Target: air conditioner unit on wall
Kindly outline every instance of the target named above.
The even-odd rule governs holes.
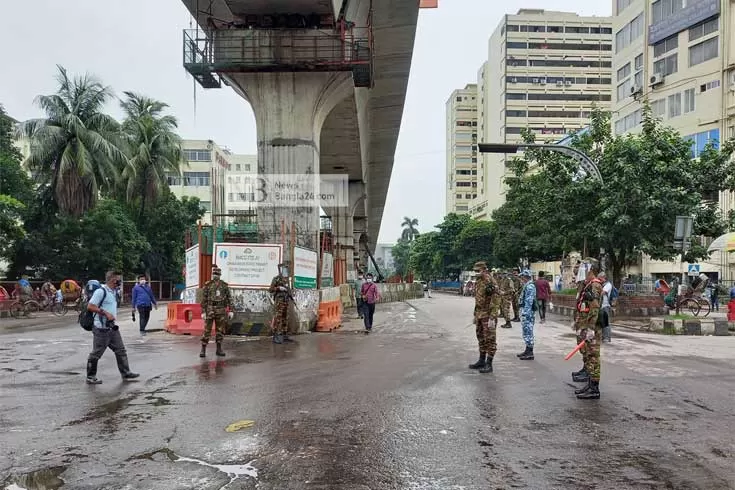
[[[635,96],[641,94],[643,90],[643,88],[642,87],[637,85],[633,85],[630,90],[630,94],[631,96]]]
[[[572,82],[570,81],[566,81],[564,82],[565,86],[569,87],[572,86]]]
[[[560,87],[564,86],[564,82],[562,81],[558,81],[557,80],[556,85]]]
[[[650,79],[650,85],[651,87],[655,87],[664,83],[664,79],[665,79],[664,75],[660,73],[655,73]]]

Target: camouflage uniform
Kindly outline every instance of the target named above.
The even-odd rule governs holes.
[[[491,359],[495,355],[497,348],[496,333],[497,321],[500,311],[500,301],[499,288],[495,279],[491,275],[486,279],[481,276],[476,280],[475,293],[475,305],[474,316],[476,328],[476,335],[478,340],[480,353],[486,353]]]
[[[599,280],[595,278],[586,282],[578,298],[574,327],[577,332],[577,343],[586,340],[585,346],[581,349],[585,369],[589,376],[590,380],[600,382],[600,344],[602,336],[602,324],[599,319],[603,285]],[[593,338],[588,340],[588,333],[591,329],[594,334]]]
[[[514,297],[513,292],[514,287],[512,279],[509,275],[506,275],[502,278],[500,292],[501,297],[500,300],[502,308],[502,314],[506,325],[509,325],[513,317],[511,316],[513,297]]]
[[[274,277],[269,288],[269,292],[274,295],[274,301],[275,311],[273,325],[273,335],[283,335],[288,333],[288,315],[289,285],[288,280],[280,275]],[[279,287],[285,287],[286,291],[279,290]]]
[[[216,332],[216,343],[220,345],[223,340],[227,321],[227,307],[232,308],[232,296],[228,284],[221,280],[210,280],[203,286],[202,295],[201,307],[206,316],[205,327],[201,341],[202,345],[205,346],[209,343],[213,323],[215,324]]]
[[[513,319],[518,320],[520,317],[519,312],[520,314],[519,308],[520,294],[522,289],[522,285],[520,279],[517,275],[513,274],[510,277],[512,284],[512,297]]]

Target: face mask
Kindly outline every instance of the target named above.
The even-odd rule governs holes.
[[[372,283],[373,281],[373,279],[372,278],[368,278],[367,281],[367,282]]]
[[[141,279],[140,282],[141,285],[144,285],[148,282],[144,279]]]
[[[218,274],[216,275],[214,275],[212,276],[214,280],[220,280],[221,276]]]
[[[288,270],[286,269],[282,269],[281,274],[281,276],[285,278],[286,277],[288,277]]]

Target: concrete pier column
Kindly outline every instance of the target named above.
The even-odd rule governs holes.
[[[320,171],[320,134],[325,118],[336,105],[354,92],[350,75],[345,73],[262,73],[230,74],[227,79],[234,88],[251,103],[256,118],[258,147],[258,172],[260,176],[277,175],[318,175]],[[319,212],[319,202],[297,207],[262,205],[259,201],[262,197],[260,189],[254,189],[257,210],[260,241],[267,243],[281,243],[281,221],[290,229],[292,221],[296,226],[296,245],[318,250]],[[285,249],[285,258],[290,259],[290,251]],[[274,192],[278,189],[266,188],[264,192]]]

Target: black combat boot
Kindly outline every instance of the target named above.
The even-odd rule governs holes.
[[[525,355],[528,354],[529,350],[529,348],[527,345],[525,349],[522,353],[516,354],[517,357],[520,358]]]
[[[590,388],[590,383],[588,380],[588,382],[583,388],[577,389],[574,391],[575,395],[579,395],[587,392]]]
[[[217,342],[216,345],[216,356],[223,357],[227,356],[226,355],[222,349],[222,344],[221,342]]]
[[[493,371],[492,360],[493,362],[493,357],[488,355],[484,367],[480,368],[479,372],[483,374],[492,373]]]
[[[501,324],[501,328],[512,328],[512,326],[511,322],[506,320],[506,323],[502,325]]]
[[[572,376],[578,376],[585,373],[586,372],[584,364],[583,364],[582,368],[578,371],[574,372],[572,372]]]
[[[573,375],[572,378],[574,382],[588,382],[589,380],[589,373],[585,370],[577,375]]]
[[[533,349],[534,348],[528,347],[527,352],[520,356],[519,359],[522,360],[534,360],[534,356]]]
[[[577,395],[577,399],[600,399],[599,381],[590,380],[589,389],[586,391]]]
[[[517,316],[516,316],[510,321],[515,322],[519,322],[521,321],[519,317]]]
[[[469,365],[469,369],[479,369],[483,368],[486,364],[486,354],[482,352],[481,352],[478,360],[475,364],[471,364]]]
[[[293,343],[296,341],[292,339],[291,339],[289,335],[288,334],[284,334],[283,338],[283,342],[286,343]]]
[[[202,344],[201,349],[199,356],[201,358],[205,358],[206,356],[206,352],[207,344]]]
[[[116,355],[116,357],[118,368],[123,380],[131,380],[139,377],[140,375],[138,373],[134,373],[130,371],[127,355],[123,354],[121,355]]]
[[[87,384],[100,384],[103,382],[96,378],[98,360],[93,360],[89,359],[87,363],[87,375],[86,380]]]

